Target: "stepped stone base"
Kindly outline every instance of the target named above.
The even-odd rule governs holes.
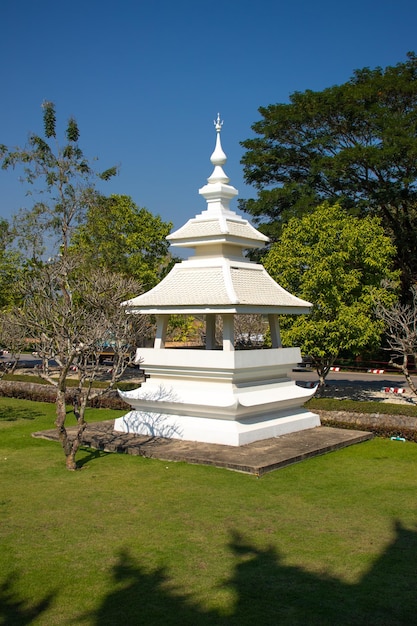
[[[132,411],[115,421],[115,430],[119,432],[234,446],[241,446],[252,442],[320,426],[320,417],[301,406],[314,394],[315,390],[300,387],[287,377],[287,371],[302,358],[298,348],[279,349],[226,352],[222,351],[168,350],[142,349],[137,355],[143,359],[143,365],[150,379],[138,389],[120,394],[124,401],[132,406]]]
[[[242,421],[235,421],[176,415],[164,415],[156,413],[133,410],[124,416],[115,420],[114,430],[118,432],[130,433],[175,439],[227,445],[232,446],[239,446],[258,441],[320,426],[320,417],[312,412],[302,410],[288,415],[284,415],[274,418],[253,419]]]

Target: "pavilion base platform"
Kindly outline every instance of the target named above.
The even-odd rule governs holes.
[[[297,386],[287,375],[293,365],[302,359],[298,348],[273,349],[240,351],[169,350],[141,349],[139,356],[150,379],[138,389],[126,392],[119,392],[124,401],[132,406],[132,411],[115,421],[115,430],[120,432],[233,446],[241,446],[252,442],[320,426],[320,417],[304,408],[303,404],[314,395],[316,389],[308,389]]]
[[[116,432],[114,430],[114,420],[88,424],[83,434],[83,444],[91,448],[104,452],[126,454],[169,462],[181,462],[218,467],[259,476],[271,471],[321,455],[372,439],[374,435],[370,432],[322,426],[255,442],[240,447],[210,444],[174,439],[167,439]],[[33,433],[33,437],[59,442],[57,429]],[[76,427],[69,427],[68,432],[75,435]]]
[[[204,418],[192,416],[173,415],[133,410],[124,416],[115,420],[115,431],[121,432],[183,440],[226,445],[231,446],[239,446],[258,441],[320,426],[320,420],[319,416],[308,411],[298,411],[275,417],[262,416],[241,421]]]

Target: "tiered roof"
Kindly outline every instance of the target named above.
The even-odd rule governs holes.
[[[223,123],[218,116],[215,122],[216,134],[216,147],[210,158],[215,169],[199,192],[207,200],[207,208],[176,231],[167,237],[173,246],[194,248],[195,255],[175,265],[168,275],[152,290],[124,303],[130,312],[137,313],[171,314],[176,313],[261,313],[268,314],[291,313],[309,313],[311,304],[290,294],[270,277],[262,265],[251,262],[243,255],[246,249],[263,247],[270,240],[257,230],[245,219],[229,208],[230,200],[239,194],[231,184],[223,169],[227,159],[221,145],[220,134]]]

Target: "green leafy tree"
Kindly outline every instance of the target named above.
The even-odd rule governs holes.
[[[194,343],[201,343],[201,338],[203,326],[203,322],[190,315],[183,315],[180,314],[176,315],[171,315],[168,322],[167,337],[169,341],[183,343],[189,342]]]
[[[113,167],[101,173],[95,173],[78,144],[80,134],[77,123],[73,117],[69,119],[65,132],[65,143],[61,146],[57,138],[55,105],[51,102],[45,101],[42,106],[43,114],[44,136],[31,133],[26,146],[12,149],[1,145],[2,168],[23,166],[23,180],[28,186],[28,193],[37,196],[33,207],[27,211],[26,226],[30,225],[36,233],[36,251],[42,250],[42,236],[46,234],[58,238],[58,243],[63,251],[67,250],[72,229],[83,220],[87,210],[96,200],[96,194],[94,190],[94,179],[107,180],[116,174],[117,170]],[[32,250],[34,244],[31,240],[29,244]],[[25,244],[25,237],[20,243]]]
[[[292,93],[289,104],[273,104],[259,109],[262,119],[251,126],[258,137],[241,142],[246,150],[243,158],[245,181],[257,188],[258,198],[243,201],[242,207],[262,224],[261,229],[274,240],[278,238],[283,224],[291,218],[309,211],[323,201],[336,202],[356,215],[377,215],[396,246],[396,265],[401,269],[404,293],[417,278],[417,56],[409,52],[407,60],[392,67],[356,70],[349,82],[317,92],[309,91]]]
[[[313,307],[310,315],[286,316],[281,319],[283,345],[298,345],[304,355],[311,355],[319,377],[321,386],[340,352],[347,350],[355,354],[378,346],[385,325],[374,314],[376,302],[384,302],[387,306],[393,303],[395,294],[381,285],[381,280],[398,281],[398,272],[391,270],[395,249],[390,240],[384,233],[379,218],[373,217],[358,218],[347,214],[338,204],[331,206],[324,202],[313,212],[299,218],[293,218],[284,226],[280,240],[272,246],[264,260],[265,267],[272,277],[287,290],[312,303]]]
[[[166,239],[172,227],[172,223],[163,221],[160,217],[154,215],[144,208],[139,208],[128,195],[113,195],[109,197],[101,197],[98,202],[90,207],[87,213],[85,222],[76,229],[71,240],[71,248],[73,252],[84,257],[87,262],[139,279],[146,291],[157,284],[170,268],[173,262],[168,251],[169,244]]]
[[[7,358],[0,360],[0,379],[7,373],[13,373],[17,366],[20,353],[26,348],[26,338],[20,329],[9,323],[7,312],[19,299],[17,286],[24,273],[23,259],[17,250],[12,247],[13,241],[13,232],[8,221],[4,219],[0,218],[0,345],[1,349],[7,349],[8,353]]]
[[[8,306],[13,303],[16,297],[16,285],[22,271],[22,257],[18,251],[12,247],[13,239],[13,232],[7,220],[0,218],[0,310]]]

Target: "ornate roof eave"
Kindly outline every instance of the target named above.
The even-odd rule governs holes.
[[[214,219],[213,217],[205,217],[201,214],[190,220],[176,231],[170,234],[167,238],[173,246],[193,247],[199,245],[204,245],[208,243],[221,241],[232,243],[243,248],[257,248],[262,247],[269,242],[269,238],[258,231],[246,220],[236,215],[231,218]]]
[[[294,315],[307,314],[311,313],[311,307],[289,306],[278,307],[274,306],[246,305],[232,305],[226,306],[218,305],[208,307],[204,305],[198,306],[181,305],[171,306],[160,306],[155,308],[143,306],[132,306],[126,305],[127,312],[131,314],[152,315],[173,315],[177,314],[194,315],[221,314],[239,314],[282,315]]]
[[[191,247],[195,249],[195,255],[187,260],[177,263],[159,284],[149,291],[123,303],[129,313],[167,315],[182,313],[189,314],[232,313],[260,313],[268,315],[281,314],[308,314],[312,307],[310,303],[291,294],[274,281],[262,265],[254,263],[243,256],[244,249],[262,247],[270,240],[257,230],[245,219],[229,209],[229,200],[238,193],[229,183],[229,179],[222,169],[227,159],[221,147],[220,134],[222,124],[218,115],[216,126],[216,147],[211,157],[214,168],[212,175],[207,179],[208,183],[199,192],[207,199],[207,209],[167,237],[172,244],[181,247]]]
[[[193,248],[216,244],[226,244],[234,245],[240,249],[259,249],[259,242],[252,239],[245,239],[224,235],[220,236],[203,239],[196,239],[192,240],[187,238],[176,240],[172,245],[176,247]]]
[[[209,260],[197,259],[177,263],[163,280],[151,290],[123,303],[128,311],[172,314],[185,309],[203,311],[220,309],[241,311],[251,309],[251,313],[258,310],[281,314],[285,311],[296,314],[308,313],[312,304],[288,292],[272,279],[262,265],[222,258],[216,258]]]

